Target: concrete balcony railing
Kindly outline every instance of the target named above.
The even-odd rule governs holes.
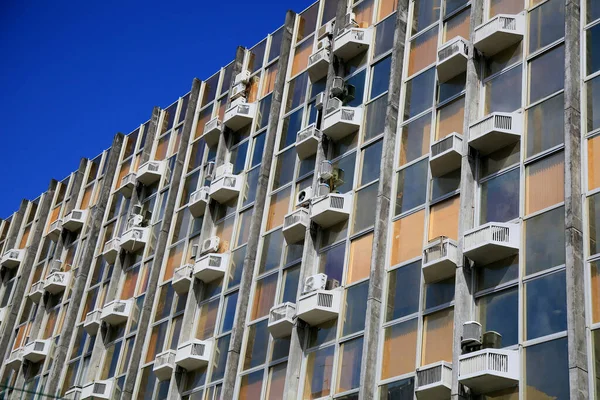
[[[296,314],[296,305],[290,302],[286,302],[275,306],[270,310],[269,316],[268,327],[269,331],[274,338],[288,337],[292,331],[294,323],[294,319]]]
[[[356,131],[360,128],[362,121],[363,111],[362,107],[351,107],[343,106],[335,109],[327,110],[323,119],[323,133],[331,139],[335,141],[339,140]]]
[[[464,255],[473,261],[477,264],[483,265],[506,258],[519,252],[520,236],[520,225],[513,223],[499,223],[491,222],[465,232],[464,236],[463,251]]]
[[[153,184],[159,181],[165,175],[166,169],[166,161],[148,161],[140,166],[137,173],[137,181],[142,183],[143,185],[148,186]]]
[[[331,194],[313,199],[311,210],[311,220],[322,228],[327,228],[348,219],[352,208],[352,193],[340,194],[331,193]]]
[[[133,300],[129,299],[130,300],[115,300],[108,303],[103,307],[101,316],[101,320],[106,323],[113,326],[119,325],[125,323],[131,317],[133,305]]]
[[[441,176],[460,168],[461,166],[463,152],[462,148],[463,144],[462,136],[456,133],[453,133],[433,143],[430,150],[430,165],[432,176],[437,177]]]
[[[207,185],[197,190],[191,194],[189,203],[188,207],[192,215],[196,218],[204,215],[206,207],[209,203],[210,199],[209,193],[210,189]]]
[[[211,182],[209,194],[211,198],[221,204],[228,202],[240,194],[242,183],[242,179],[241,175],[225,174],[216,178]]]
[[[304,208],[300,208],[291,213],[286,215],[284,219],[284,223],[282,231],[283,235],[285,239],[288,244],[295,243],[299,242],[303,240],[305,236],[307,227],[310,225],[310,216],[308,210]]]
[[[422,267],[425,283],[431,283],[446,279],[454,276],[458,260],[458,247],[455,241],[446,237],[439,237],[427,245],[423,251],[423,263]]]
[[[44,285],[44,290],[52,294],[57,294],[63,292],[67,289],[70,282],[71,272],[64,272],[56,271],[49,274],[46,279]]]
[[[316,153],[319,143],[322,138],[322,134],[320,130],[316,128],[316,124],[313,123],[309,125],[304,129],[298,132],[295,145],[297,154],[300,160],[303,160],[310,157]]]
[[[100,327],[101,323],[102,310],[98,309],[86,314],[83,327],[88,334],[93,335],[97,333]]]
[[[175,360],[177,352],[174,350],[167,350],[157,355],[154,362],[153,371],[159,381],[163,381],[171,378],[172,373],[175,367]]]
[[[135,252],[145,247],[149,239],[149,228],[145,227],[133,227],[124,232],[120,238],[120,247],[125,250],[129,252]]]
[[[229,255],[225,253],[220,254],[212,253],[211,254],[207,254],[196,260],[194,268],[194,276],[204,282],[208,283],[220,278],[223,277],[228,267]]]
[[[194,267],[194,265],[190,264],[186,264],[174,270],[173,274],[172,283],[171,283],[175,291],[180,295],[188,292],[191,284]]]
[[[462,37],[458,36],[444,44],[438,49],[437,56],[437,70],[439,82],[443,83],[466,71],[469,51],[469,42]]]
[[[417,369],[417,380],[415,390],[415,394],[419,400],[443,400],[451,398],[452,374],[452,364],[444,361],[424,366]]]
[[[71,232],[76,232],[80,230],[86,222],[88,211],[86,210],[73,210],[65,216],[62,223],[62,227],[67,230]]]
[[[321,48],[314,53],[309,56],[307,69],[311,82],[316,82],[325,77],[327,74],[330,62],[330,50],[327,48]]]
[[[474,37],[474,47],[483,53],[487,57],[492,56],[505,49],[517,43],[522,40],[525,30],[525,16],[523,12],[522,14],[512,15],[500,14],[475,28]]]
[[[341,31],[334,40],[334,45],[333,49],[334,55],[346,61],[350,60],[368,49],[372,40],[372,28],[362,28],[350,27]]]
[[[44,287],[45,283],[44,279],[32,284],[32,285],[28,294],[29,299],[35,304],[39,304],[39,303],[42,298],[44,294]]]
[[[25,251],[21,249],[10,249],[4,253],[0,259],[0,266],[10,269],[19,267],[19,266],[23,260]]]
[[[117,192],[128,198],[132,195],[134,189],[135,189],[137,182],[137,175],[135,172],[131,172],[122,178],[118,188],[117,187]]]
[[[87,383],[82,389],[82,395],[81,399],[84,400],[90,399],[99,400],[99,399],[104,400],[118,399],[121,397],[121,393],[120,389],[114,379],[103,380]]]
[[[194,340],[180,344],[177,350],[175,362],[177,365],[188,371],[192,371],[206,366],[209,364],[212,354],[213,344],[212,340],[202,341],[203,340],[194,339]]]
[[[47,232],[47,237],[52,240],[56,242],[59,238],[62,232],[62,219],[58,219],[54,221],[50,224],[50,225]]]
[[[480,394],[487,393],[507,388],[518,385],[520,376],[519,357],[518,351],[514,350],[490,349],[485,349],[466,354],[459,357],[459,374],[458,381],[470,389],[475,393]]]
[[[471,126],[469,130],[469,145],[478,151],[481,155],[486,155],[520,140],[523,130],[523,115],[517,112],[513,113],[504,113],[496,112],[488,115]]]
[[[225,126],[234,131],[236,131],[250,124],[254,120],[256,113],[256,103],[240,103],[234,105],[226,110],[223,123]]]
[[[120,240],[119,238],[113,238],[106,242],[104,246],[103,253],[103,257],[107,263],[112,264],[115,262],[121,249]]]
[[[213,147],[217,145],[219,141],[220,136],[223,129],[223,125],[219,117],[216,117],[206,123],[204,129],[202,136],[206,143],[209,147]]]
[[[338,317],[340,310],[342,289],[335,289],[333,290],[317,290],[301,295],[297,303],[297,317],[301,319],[313,327]]]
[[[43,361],[48,355],[50,350],[51,342],[50,338],[45,340],[35,340],[26,344],[23,349],[23,359],[24,359],[33,363],[37,363]]]

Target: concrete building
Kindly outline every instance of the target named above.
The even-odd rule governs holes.
[[[53,181],[37,200],[23,201],[17,211],[0,225],[0,343],[2,398],[139,399],[591,399],[600,396],[600,245],[600,32],[600,6],[596,0],[355,0],[321,0],[299,13],[287,12],[283,26],[252,48],[231,49],[233,61],[203,81],[193,79],[190,91],[164,109],[156,106],[130,135],[115,134],[111,147],[93,159],[83,159],[75,172],[61,181]]]

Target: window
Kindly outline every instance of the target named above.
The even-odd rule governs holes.
[[[478,267],[478,273],[476,274],[477,280],[477,286],[478,290],[483,290],[493,288],[497,286],[517,279],[519,275],[519,260],[517,255],[512,257],[506,258],[484,266]]]
[[[381,379],[386,379],[414,371],[415,367],[417,340],[417,318],[385,328],[384,335],[382,366]]]
[[[372,73],[373,73],[372,81],[371,85],[370,98],[374,98],[387,91],[389,86],[390,75],[391,61],[391,55],[374,64]]]
[[[593,379],[594,383],[595,394],[596,398],[600,393],[600,367],[599,363],[600,359],[600,330],[593,330],[592,333],[592,337],[593,351],[592,355],[594,359],[593,363],[594,367],[593,376],[589,379]],[[593,392],[590,397],[594,396]]]
[[[397,382],[391,383],[381,386],[380,391],[380,395],[379,400],[412,400],[414,397],[414,378],[408,378]]]
[[[562,45],[541,55],[530,61],[529,66],[529,102],[533,103],[559,90],[563,89],[564,85],[564,66],[565,58],[564,47]]]
[[[545,208],[564,201],[564,190],[565,186],[564,179],[564,155],[562,151],[554,154],[529,165],[526,168],[526,200],[525,211],[527,215]]]
[[[313,352],[308,355],[308,357],[303,399],[314,399],[326,396],[331,393],[331,380],[333,369],[334,346],[330,346]]]
[[[566,275],[564,270],[562,271],[548,275],[526,282],[524,286],[526,306],[525,313],[525,324],[526,340],[534,339],[540,337],[567,330],[566,301]]]
[[[268,320],[264,320],[251,326],[248,329],[248,337],[243,368],[244,370],[259,366],[264,363],[266,358],[269,339],[269,334],[267,328]]]
[[[422,210],[393,222],[393,236],[391,245],[392,249],[391,265],[395,265],[421,255],[423,244],[424,222],[425,211]]]
[[[431,199],[434,200],[439,198],[450,193],[454,192],[458,190],[460,185],[460,168],[454,171],[442,176],[432,178],[431,191]]]
[[[379,21],[386,17],[392,13],[397,9],[397,0],[382,0],[379,5],[379,9],[377,21]]]
[[[380,172],[383,140],[381,139],[365,148],[362,153],[361,175],[360,180],[360,187],[379,178]]]
[[[419,301],[419,294],[421,275],[421,262],[417,261],[394,270],[388,273],[388,279],[387,298],[385,320],[390,321],[410,315],[418,311]]]
[[[386,19],[375,27],[375,44],[374,57],[377,57],[385,53],[390,50],[393,46],[393,42],[395,26],[396,19],[395,16]]]
[[[438,28],[435,27],[421,34],[410,42],[410,50],[408,64],[409,62],[408,71],[408,77],[430,65],[436,62],[438,37]],[[431,96],[431,91],[424,93]],[[415,2],[416,4],[420,2]]]
[[[565,7],[564,3],[560,0],[551,0],[529,12],[529,52],[530,54],[556,41],[564,36],[565,28],[564,29],[565,19],[564,15]]]
[[[431,207],[429,217],[429,232],[428,239],[432,240],[440,236],[445,236],[458,241],[458,229],[460,205],[460,197],[457,196],[436,204]]]
[[[352,241],[350,245],[350,251],[346,284],[351,284],[359,280],[364,279],[369,277],[372,251],[373,233],[370,233]]]
[[[353,389],[358,388],[360,384],[361,365],[361,361],[363,346],[363,338],[361,337],[341,344],[340,347],[340,354],[338,362],[339,368],[338,367],[337,393],[341,393]]]
[[[437,110],[437,119],[435,139],[436,141],[442,139],[452,133],[456,133],[463,134],[464,114],[464,108],[465,98],[462,97],[445,105]]]
[[[596,194],[588,198],[589,203],[588,207],[589,221],[589,246],[590,244],[589,256],[594,255],[600,252],[600,248],[598,242],[600,239],[600,194]]]
[[[429,108],[430,108],[433,102],[433,94],[435,87],[435,68],[431,68],[412,79],[406,83],[406,94],[404,115],[404,119],[406,120],[419,114]]]
[[[513,112],[521,107],[521,96],[522,80],[521,65],[493,78],[485,83],[485,114],[496,112]]]
[[[368,289],[369,283],[366,281],[350,287],[346,291],[346,295],[344,312],[343,329],[342,335],[345,336],[364,330],[368,295]]]
[[[252,314],[252,320],[268,315],[270,308],[274,305],[276,289],[277,289],[278,274],[276,273],[257,281],[254,296],[254,300]]]
[[[303,112],[302,108],[284,118],[282,126],[281,138],[280,140],[279,149],[281,150],[288,147],[296,142],[297,133],[301,130],[302,124]]]
[[[515,169],[511,171],[488,180],[481,184],[481,203],[480,220],[481,224],[489,222],[507,222],[519,216],[519,194],[520,176],[519,169]]]
[[[588,166],[588,190],[592,190],[600,187],[600,135],[589,139],[587,144],[588,144],[587,158]]]
[[[527,157],[532,156],[543,151],[563,143],[564,139],[564,97],[562,93],[527,110],[526,114],[527,126],[526,124],[527,150]]]
[[[337,245],[325,251],[320,254],[319,273],[325,273],[329,279],[335,279],[339,282],[342,282],[342,276],[344,267],[345,247],[345,243],[341,243],[340,245]]]
[[[460,12],[453,16],[445,22],[444,31],[444,42],[447,42],[455,37],[460,36],[467,40],[470,36],[470,8],[466,8],[466,9]],[[448,8],[448,3],[445,7]]]
[[[265,230],[268,231],[283,224],[284,218],[287,213],[288,209],[291,192],[292,187],[288,187],[288,188],[271,195],[271,198],[267,218],[267,222]]]
[[[430,152],[431,114],[427,114],[409,123],[402,128],[401,146],[400,150],[399,165],[400,166],[410,162]]]
[[[421,0],[414,3],[414,11],[412,25],[412,32],[413,34],[434,23],[439,19],[440,4],[440,0]]]
[[[366,141],[375,137],[383,133],[385,126],[385,118],[387,107],[388,96],[386,94],[366,105],[365,110],[366,115],[365,120],[365,126],[363,132],[363,141]]]
[[[302,43],[296,47],[292,65],[291,74],[293,76],[302,71],[305,70],[308,64],[308,59],[312,51],[313,44],[311,40],[307,40]]]
[[[421,358],[421,365],[428,365],[438,361],[445,361],[452,362],[453,334],[453,324],[454,313],[452,308],[424,316],[423,326],[423,340]]]
[[[489,8],[490,12],[489,17],[491,18],[498,14],[517,14],[523,10],[523,2],[520,0],[490,0]]]
[[[238,398],[241,400],[249,400],[256,399],[260,398],[262,388],[263,376],[263,372],[264,371],[261,370],[245,375],[241,378],[240,392]],[[268,338],[268,334],[266,337]]]
[[[525,366],[524,381],[524,390],[526,399],[533,399],[548,398],[565,400],[570,397],[569,384],[568,345],[567,338],[564,338],[528,347],[524,349],[524,362]]]
[[[565,263],[565,226],[564,207],[560,207],[529,219],[525,220],[525,270],[526,274],[530,274],[561,265]]]
[[[479,321],[481,322],[483,331],[494,331],[502,334],[502,347],[506,347],[514,345],[518,343],[518,287],[495,293],[482,297],[478,300],[479,316]]]

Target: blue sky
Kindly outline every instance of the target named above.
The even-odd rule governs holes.
[[[3,61],[0,66],[0,137],[2,141],[2,153],[0,157],[0,176],[3,182],[0,199],[0,218],[6,218],[17,209],[22,198],[33,199],[45,191],[51,178],[62,179],[77,168],[82,157],[92,158],[111,145],[112,136],[119,131],[127,133],[149,118],[153,105],[165,107],[190,89],[193,77],[207,78],[234,58],[237,45],[251,47],[283,24],[286,10],[302,11],[315,0],[306,0],[154,1],[135,2],[121,1],[27,1],[5,0],[0,13],[0,50]]]

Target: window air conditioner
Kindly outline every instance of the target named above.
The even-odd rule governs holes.
[[[218,251],[219,249],[220,242],[220,238],[216,236],[207,239],[203,241],[202,246],[202,254],[213,253]]]
[[[322,273],[313,275],[306,278],[303,290],[303,294],[309,293],[318,290],[325,290],[327,283],[327,275]]]
[[[315,103],[315,108],[318,110],[322,110],[325,100],[325,95],[323,91],[316,96]]]
[[[330,49],[331,47],[331,42],[329,38],[324,38],[318,42],[317,49],[319,50],[326,49]]]
[[[320,164],[319,171],[319,176],[321,179],[326,181],[332,178],[334,169],[332,164],[331,161],[327,160],[323,160]]]
[[[213,161],[211,161],[207,163],[204,168],[204,173],[205,179],[211,180],[214,178],[215,166],[215,162]]]
[[[231,163],[224,163],[216,168],[216,176],[217,178],[227,174],[232,174],[233,172],[233,164]]]
[[[235,76],[235,85],[241,84],[239,83],[245,84],[249,83],[250,77],[251,74],[249,70],[243,70]]]
[[[307,187],[299,192],[297,196],[296,203],[296,207],[301,207],[308,206],[313,196],[313,191],[311,187]]]
[[[318,40],[322,40],[324,38],[331,37],[329,36],[333,35],[334,29],[334,21],[331,21],[326,24],[320,27],[318,31]]]

